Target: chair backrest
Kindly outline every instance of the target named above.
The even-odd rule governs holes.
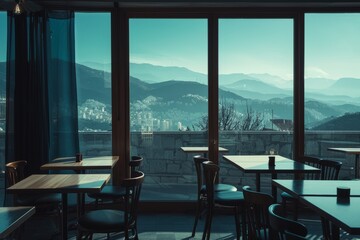
[[[27,161],[23,160],[19,160],[21,161],[17,161],[11,162],[6,164],[6,173],[7,183],[7,187],[9,187],[15,184],[25,178],[25,169],[27,165]]]
[[[202,163],[208,161],[208,159],[199,155],[197,155],[193,157],[193,159],[195,167],[197,179],[197,183],[198,197],[200,197],[202,187],[204,183],[203,170]]]
[[[283,208],[280,204],[273,204],[268,207],[269,214],[269,219],[271,230],[272,228],[273,239],[286,240],[286,234],[290,233],[295,234],[302,237],[306,237],[307,233],[307,229],[306,226],[299,222],[288,219],[284,217]]]
[[[135,171],[140,171],[140,167],[143,161],[143,158],[140,156],[131,156],[131,158],[129,162],[129,164],[131,171],[131,177],[132,175]]]
[[[324,159],[320,161],[321,171],[321,180],[337,180],[339,176],[339,173],[343,162],[331,160],[326,160]]]
[[[207,203],[210,207],[214,205],[214,185],[216,178],[217,175],[219,171],[219,166],[210,161],[206,161],[202,163],[203,169],[203,173],[206,189]]]
[[[123,180],[121,185],[126,189],[125,199],[124,204],[124,210],[125,212],[124,217],[125,225],[128,226],[133,225],[131,224],[136,224],[137,218],[137,212],[140,195],[142,184],[144,180],[144,173],[140,171],[134,171],[132,177]]]
[[[321,168],[320,166],[320,162],[321,160],[319,158],[310,156],[304,156],[303,158],[303,162],[306,164],[316,168]],[[320,179],[320,174],[316,173],[308,173],[304,174],[304,179],[311,180],[315,180]]]
[[[268,194],[251,190],[250,186],[244,186],[243,191],[246,209],[247,222],[249,223],[247,225],[248,229],[249,239],[271,239],[269,229],[270,225],[269,224],[269,219],[268,215],[269,215],[268,209],[270,205],[274,203],[274,200],[272,196]]]

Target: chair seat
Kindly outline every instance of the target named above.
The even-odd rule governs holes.
[[[223,205],[228,206],[240,205],[244,203],[244,197],[243,192],[237,191],[222,191],[224,192],[219,192],[215,193],[215,200],[214,198],[215,203],[216,203]]]
[[[40,194],[22,195],[18,195],[16,198],[16,202],[18,205],[29,206],[33,206],[48,204],[60,204],[62,200],[61,195],[61,194],[54,193],[52,194]]]
[[[109,200],[119,199],[123,197],[126,193],[124,188],[120,186],[106,185],[104,187],[101,192],[97,193],[89,193],[88,196],[92,198],[100,199]]]
[[[228,191],[237,191],[237,188],[235,186],[228,184],[215,184],[214,186],[214,190],[215,192]],[[206,194],[206,187],[204,184],[201,189],[201,193],[204,194]]]
[[[281,197],[287,200],[292,200],[296,199],[296,198],[286,192],[282,192],[281,195]]]
[[[85,214],[79,218],[78,223],[81,228],[89,229],[93,232],[116,232],[121,231],[125,228],[124,217],[124,212],[119,210],[116,210],[105,209],[101,210],[97,210],[91,211]]]

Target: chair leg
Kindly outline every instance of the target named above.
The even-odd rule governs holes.
[[[207,212],[205,223],[202,239],[203,240],[208,240],[210,237],[211,224],[212,218],[212,211],[213,211],[210,207]]]
[[[236,239],[239,240],[240,240],[240,228],[239,213],[237,205],[234,209],[235,220],[236,232]]]
[[[281,204],[283,208],[283,211],[286,217],[288,215],[287,211],[287,207],[286,206],[287,202],[285,198],[283,196],[282,199],[282,204]]]
[[[198,197],[196,208],[195,217],[192,233],[192,235],[190,236],[194,237],[195,235],[197,225],[201,210],[202,200]]]
[[[208,211],[210,212],[208,224],[207,233],[207,240],[210,240],[211,227],[212,223],[213,212],[213,208],[212,208]]]
[[[294,206],[293,211],[293,218],[296,222],[298,219],[298,201],[296,198],[293,202],[293,208]]]
[[[247,230],[246,217],[246,213],[245,206],[242,206],[241,218],[242,232],[242,239],[245,240],[247,239]]]

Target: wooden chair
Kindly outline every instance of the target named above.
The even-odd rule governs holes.
[[[337,180],[339,176],[339,174],[342,164],[342,162],[333,160],[328,160],[324,159],[320,161],[321,173],[321,180]]]
[[[298,216],[298,200],[289,194],[285,192],[282,192],[281,195],[282,200],[282,204],[284,208],[285,214],[287,209],[286,206],[287,206],[287,202],[291,202],[293,205],[293,219],[296,220],[297,220]],[[306,164],[320,169],[320,159],[315,157],[309,156],[304,156],[303,158],[303,162]],[[307,173],[303,175],[303,179],[312,180],[320,179],[320,175],[315,173]]]
[[[304,179],[311,180],[315,180],[319,179],[324,180],[337,180],[339,175],[340,170],[342,165],[342,162],[332,160],[328,160],[320,159],[312,157],[305,157],[304,161],[306,165],[307,164],[321,169],[321,173],[319,177],[318,174],[306,174],[304,175]],[[282,193],[281,194],[283,207],[286,209],[287,202],[292,202],[293,204],[293,219],[296,220],[298,219],[298,200],[292,196],[285,192],[284,192]]]
[[[244,186],[243,191],[245,202],[245,210],[247,218],[247,222],[248,236],[249,239],[271,239],[268,211],[269,206],[274,203],[274,198],[270,195],[265,193],[254,191],[253,192],[249,186]]]
[[[98,208],[99,204],[99,202],[104,202],[102,203],[109,202],[109,201],[113,203],[117,201],[123,201],[125,193],[125,189],[121,186],[117,186],[109,184],[109,185],[104,186],[104,187],[100,193],[90,193],[87,195],[91,198],[95,199],[95,208]],[[138,156],[132,156],[129,162],[129,166],[131,171],[131,176],[135,171],[139,171],[139,169],[142,163],[143,159],[142,157]]]
[[[62,210],[61,201],[62,203],[61,194],[54,193],[52,194],[45,193],[47,194],[18,194],[13,196],[13,202],[15,206],[35,206],[37,214],[42,213],[47,214],[45,215],[52,214],[55,212],[58,217],[59,221],[59,229],[61,229],[62,223]],[[27,161],[23,160],[19,160],[21,161],[17,161],[11,162],[6,164],[6,169],[7,187],[9,187],[24,179],[26,176],[25,172],[26,172]]]
[[[288,219],[284,217],[283,207],[279,204],[273,204],[268,207],[269,214],[269,221],[271,229],[272,235],[273,237],[270,239],[279,240],[286,240],[289,235],[292,235],[292,237],[296,237],[297,236],[302,237],[306,237],[308,231],[307,230],[306,226],[299,222]]]
[[[144,173],[139,171],[134,171],[131,178],[124,179],[121,185],[125,190],[124,201],[122,202],[124,210],[106,209],[94,210],[86,213],[78,219],[78,232],[77,239],[82,239],[84,234],[85,239],[92,239],[93,233],[101,233],[124,232],[126,240],[130,238],[130,234],[133,239],[138,239],[137,224],[137,215],[138,205],[142,184],[144,180]]]
[[[203,234],[202,239],[210,239],[211,226],[214,209],[215,206],[222,207],[233,208],[234,212],[237,238],[239,240],[241,235],[240,226],[242,226],[242,233],[244,237],[246,234],[246,217],[244,211],[244,196],[242,192],[238,191],[222,191],[216,192],[215,189],[216,185],[214,184],[219,171],[219,167],[211,161],[207,161],[202,163],[205,182],[206,188],[206,220]],[[239,215],[243,216],[240,223]]]
[[[197,202],[195,215],[195,219],[192,232],[192,237],[196,236],[195,235],[197,224],[200,217],[204,209],[206,202],[206,187],[204,183],[204,179],[202,165],[203,162],[208,161],[208,159],[199,155],[193,157],[196,172],[197,180]],[[214,190],[215,192],[224,191],[237,191],[237,189],[235,186],[227,184],[215,184],[214,186]]]

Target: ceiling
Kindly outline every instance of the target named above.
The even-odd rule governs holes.
[[[347,8],[356,7],[360,7],[360,0],[332,0],[286,0],[20,0],[24,2],[24,6],[26,10],[33,11],[44,8],[72,8],[89,8],[93,9],[112,8],[115,1],[121,7],[128,7],[132,8],[141,7],[187,7],[191,8],[198,7],[329,7],[334,8],[343,7]],[[15,0],[0,0],[0,9],[9,10],[13,9],[15,4]]]

